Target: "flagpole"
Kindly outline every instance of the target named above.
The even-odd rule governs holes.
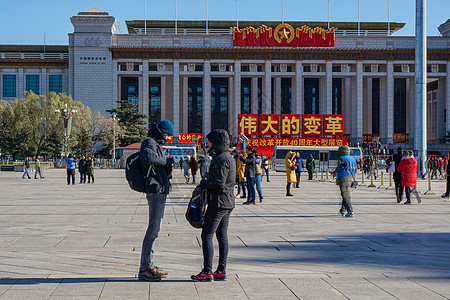
[[[236,0],[236,27],[239,28],[239,22],[238,24],[239,15],[239,11],[238,0]]]
[[[390,0],[387,1],[388,5],[388,31],[387,35],[390,36]]]
[[[358,0],[358,36],[360,36],[360,0]]]
[[[175,35],[177,35],[177,0],[175,0]]]
[[[328,30],[330,27],[330,0],[328,0]]]
[[[144,0],[144,33],[146,36],[146,0]]]
[[[284,0],[282,0],[282,4],[281,2],[282,6],[282,24],[284,24]]]
[[[206,0],[206,35],[208,35],[208,0]]]

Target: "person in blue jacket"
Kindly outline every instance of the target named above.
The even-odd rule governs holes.
[[[355,159],[349,155],[350,153],[350,148],[347,146],[341,146],[338,150],[338,155],[339,157],[338,164],[334,172],[337,180],[335,184],[339,185],[342,198],[342,203],[340,211],[340,215],[347,217],[353,217],[353,209],[351,201],[352,183],[353,182],[357,167]]]
[[[75,185],[75,175],[76,173],[75,168],[75,164],[72,153],[71,152],[68,156],[68,157],[66,160],[67,178],[67,185],[70,185],[70,180],[72,177],[72,185]]]
[[[302,172],[305,167],[303,160],[300,156],[300,153],[298,152],[296,153],[295,164],[295,170],[297,182],[296,183],[295,188],[299,188],[300,179],[301,175]]]

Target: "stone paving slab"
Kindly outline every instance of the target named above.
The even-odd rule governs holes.
[[[423,203],[408,206],[397,204],[392,190],[359,187],[354,191],[353,202],[356,216],[352,219],[341,218],[338,213],[340,198],[338,187],[330,182],[307,181],[303,175],[299,189],[292,189],[293,197],[285,197],[285,173],[271,173],[271,182],[262,181],[264,201],[251,206],[243,206],[244,199],[237,198],[237,207],[232,214],[229,231],[230,250],[228,264],[228,282],[194,283],[188,277],[200,271],[202,262],[200,231],[189,226],[183,216],[194,185],[183,183],[182,173],[175,169],[172,192],[168,198],[161,233],[157,240],[155,257],[157,264],[170,272],[170,276],[159,283],[139,282],[136,278],[139,262],[142,239],[146,231],[148,210],[145,197],[129,189],[125,180],[123,170],[96,170],[96,184],[66,186],[64,170],[47,171],[43,180],[22,180],[19,173],[0,172],[0,299],[205,299],[214,297],[224,299],[450,299],[450,198],[439,198],[445,187],[445,181],[433,180],[434,196],[421,194]],[[418,190],[425,191],[428,183],[419,179]]]

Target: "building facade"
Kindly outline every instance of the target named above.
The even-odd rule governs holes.
[[[342,114],[344,118],[344,131],[353,143],[376,137],[384,144],[401,143],[414,144],[414,100],[415,96],[414,59],[415,38],[391,35],[405,25],[397,23],[361,23],[359,31],[356,23],[331,23],[337,28],[334,47],[320,48],[274,47],[237,47],[233,45],[232,21],[210,21],[208,27],[201,21],[178,21],[176,29],[173,21],[131,21],[127,21],[128,34],[116,34],[117,24],[114,17],[98,9],[90,9],[70,18],[75,30],[69,34],[69,44],[66,52],[61,51],[59,59],[49,60],[48,53],[41,53],[33,68],[27,68],[28,59],[25,52],[15,59],[8,56],[18,52],[0,50],[0,88],[4,100],[16,97],[33,85],[39,76],[39,93],[50,91],[50,76],[61,75],[63,90],[92,109],[103,112],[116,106],[117,100],[124,99],[135,104],[138,110],[147,115],[150,123],[167,118],[175,124],[175,137],[179,133],[207,133],[216,128],[226,128],[236,140],[238,133],[238,114]],[[450,38],[448,21],[439,28],[444,36],[428,38],[428,143],[439,145],[450,128]],[[262,22],[239,22],[240,27],[259,26]],[[306,25],[327,27],[326,23],[316,23]],[[290,22],[292,26],[299,27],[306,23]],[[65,63],[64,68],[55,68],[55,63]],[[269,26],[276,27],[275,22],[263,22]],[[12,76],[16,76],[15,95]]]

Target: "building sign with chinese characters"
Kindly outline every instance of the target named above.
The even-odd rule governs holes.
[[[277,137],[306,138],[343,137],[343,116],[340,115],[300,114],[250,114],[238,114],[238,131],[249,137]]]

